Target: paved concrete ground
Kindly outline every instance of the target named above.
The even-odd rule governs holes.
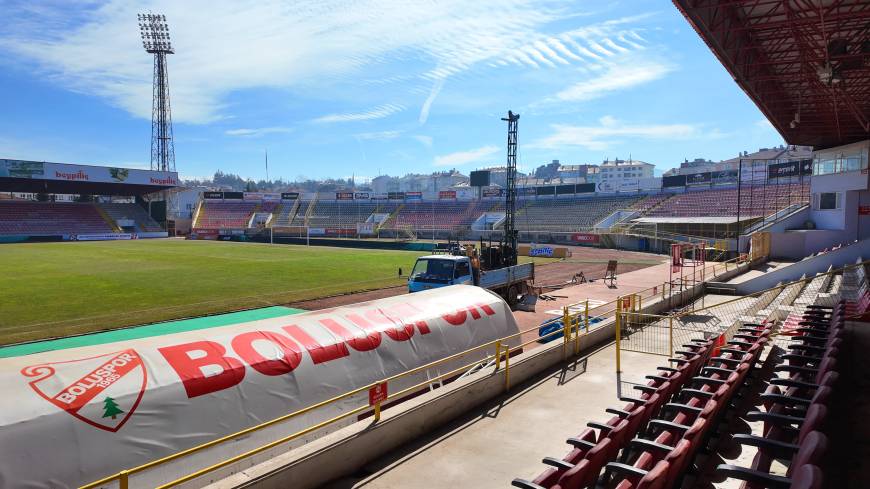
[[[572,369],[563,367],[549,371],[532,381],[515,387],[509,394],[471,412],[444,428],[399,449],[370,464],[355,477],[336,481],[326,487],[333,489],[363,488],[382,489],[448,487],[507,488],[514,477],[532,479],[546,468],[540,461],[545,456],[564,456],[570,448],[564,440],[580,433],[589,421],[606,421],[611,416],[603,411],[608,407],[622,407],[616,396],[615,349],[611,344],[587,357],[584,371],[582,363],[571,363]],[[666,364],[663,357],[637,353],[624,353],[623,369],[653,373],[657,366]]]
[[[532,328],[538,326],[546,320],[558,317],[547,311],[560,310],[565,306],[585,301],[587,298],[600,304],[612,301],[619,296],[637,292],[660,284],[668,279],[668,263],[663,263],[646,268],[622,274],[618,274],[615,286],[611,287],[602,280],[566,287],[546,294],[556,297],[553,301],[538,300],[535,312],[514,311],[514,315],[521,330]],[[537,331],[524,334],[523,341],[528,341],[537,337]]]
[[[743,274],[739,275],[728,281],[725,283],[734,284],[738,284],[746,282],[765,274],[793,264],[795,262],[788,262],[770,261],[758,266],[757,266]]]

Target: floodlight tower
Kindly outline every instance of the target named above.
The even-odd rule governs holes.
[[[152,118],[151,169],[161,171],[175,171],[175,160],[167,67],[166,55],[175,54],[170,41],[169,28],[164,14],[138,14],[140,33],[145,51],[154,55]]]
[[[516,229],[515,215],[516,207],[516,182],[517,160],[518,130],[518,122],[520,115],[509,111],[507,118],[500,118],[508,123],[507,153],[506,170],[506,201],[505,206],[506,214],[504,226],[504,239],[506,247],[510,249],[507,257],[507,265],[517,265],[518,233]]]

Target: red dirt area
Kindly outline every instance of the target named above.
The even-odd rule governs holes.
[[[655,265],[667,260],[666,256],[647,253],[576,246],[568,246],[573,255],[562,261],[543,263],[537,263],[535,269],[535,286],[558,286],[570,281],[575,274],[582,272],[587,280],[603,278],[609,260],[614,259],[618,261],[617,275]],[[306,310],[319,310],[400,295],[407,293],[407,286],[398,286],[289,303],[288,306]],[[548,288],[545,293],[553,290]]]

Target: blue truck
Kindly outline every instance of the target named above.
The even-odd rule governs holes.
[[[442,255],[436,254],[418,258],[408,279],[408,289],[410,293],[457,284],[474,285],[496,292],[513,307],[518,301],[519,297],[530,291],[534,277],[534,264],[530,263],[504,267],[491,270],[481,270],[476,260],[464,255],[446,254]]]

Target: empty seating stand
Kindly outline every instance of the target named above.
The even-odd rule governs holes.
[[[242,229],[247,227],[248,221],[253,213],[261,204],[260,202],[240,201],[235,202],[229,201],[203,201],[198,219],[197,218],[196,228],[207,229]]]
[[[756,453],[749,467],[721,464],[716,469],[717,477],[740,480],[742,489],[756,489],[772,487],[814,489],[824,487],[825,458],[829,449],[829,439],[826,433],[830,410],[830,402],[839,377],[838,357],[842,346],[847,305],[842,301],[834,306],[810,305],[803,314],[798,328],[786,349],[788,353],[779,356],[766,390],[761,396],[763,410],[750,411],[745,416],[746,420],[761,423],[760,433],[733,435],[733,441],[745,447],[755,447]],[[787,466],[785,473],[773,474],[772,469],[774,460]]]
[[[738,189],[734,188],[696,190],[674,195],[657,207],[650,210],[645,215],[651,217],[696,217],[733,216],[737,214],[738,206]],[[763,217],[794,204],[807,203],[809,195],[808,184],[784,184],[778,185],[747,187],[740,189],[740,215],[748,217]]]
[[[134,232],[157,232],[162,231],[160,225],[149,216],[146,210],[139,205],[134,203],[112,203],[108,204],[99,204],[102,209],[119,225],[125,221],[133,221]]]
[[[109,233],[113,232],[111,225],[101,216],[94,203],[64,203],[17,201],[0,201],[0,235],[54,236],[58,235],[98,233]]]

